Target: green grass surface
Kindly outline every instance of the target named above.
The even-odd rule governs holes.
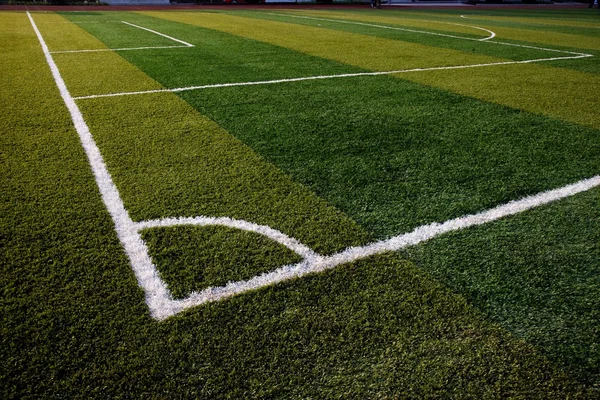
[[[178,227],[162,229],[150,229],[145,231],[142,236],[150,248],[150,253],[159,271],[175,298],[183,298],[193,291],[199,291],[211,286],[223,286],[231,281],[247,280],[257,275],[274,270],[280,266],[300,262],[301,258],[289,249],[272,241],[261,235],[229,228],[212,227]]]
[[[0,100],[1,191],[0,326],[0,398],[15,398],[598,398],[598,190],[482,227],[447,235],[399,254],[383,254],[218,302],[195,307],[159,323],[152,318],[97,188],[85,156],[26,15],[0,13],[2,41]],[[227,216],[270,225],[325,254],[394,234],[424,222],[447,218],[598,173],[598,120],[573,106],[552,104],[555,98],[592,99],[596,76],[566,69],[526,66],[518,79],[495,70],[489,78],[531,83],[542,106],[511,96],[511,88],[473,85],[463,92],[452,87],[454,81],[432,73],[426,86],[391,76],[267,86],[77,101],[133,220],[196,215]],[[244,21],[242,28],[253,27],[260,18],[202,15],[213,29],[158,18],[197,20],[195,14],[160,14],[100,13],[92,15],[39,13],[34,16],[51,49],[119,47],[129,43],[164,44],[165,39],[114,26],[124,19],[196,44],[196,48],[54,55],[73,95],[361,71],[394,65],[494,58],[487,54],[473,54],[445,47],[358,32],[298,26],[299,32],[310,32],[314,43],[303,43],[299,37],[277,37],[277,30],[295,25],[264,25],[272,30],[241,32],[226,21]],[[247,278],[297,260],[295,255],[263,237],[224,227],[147,229],[143,234],[161,274],[177,298],[211,285]],[[332,32],[338,43],[384,43],[379,52],[424,52],[421,59],[385,61],[385,54],[365,61],[348,44],[333,55],[315,33]],[[556,13],[497,12],[498,16],[557,18]],[[560,95],[549,90],[561,73],[567,83]],[[435,12],[438,19],[457,18],[452,11]]]
[[[453,289],[466,295],[470,302],[485,312],[488,316],[519,336],[543,349],[555,360],[582,379],[597,387],[600,379],[600,364],[598,346],[600,339],[600,300],[600,219],[597,208],[600,203],[600,191],[596,190],[519,216],[465,232],[454,233],[406,251],[405,255]]]

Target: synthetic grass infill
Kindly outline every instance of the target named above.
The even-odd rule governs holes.
[[[371,70],[393,70],[399,67],[427,66],[495,62],[499,59],[444,49],[435,48],[391,40],[304,26],[298,26],[292,30],[292,24],[205,13],[149,13],[162,18],[203,26],[246,37]],[[577,123],[600,128],[600,116],[593,107],[581,107],[582,104],[594,104],[600,88],[600,76],[575,71],[530,64],[485,67],[465,70],[446,70],[422,73],[418,72],[401,74],[400,77],[456,91],[460,93],[531,112],[540,113]],[[531,92],[524,92],[523,88],[530,88]],[[537,83],[522,82],[530,79]],[[312,37],[309,42],[305,37]]]
[[[167,396],[172,398],[277,397],[282,398],[381,397],[432,397],[437,396],[559,398],[592,396],[528,346],[483,320],[462,300],[430,280],[427,275],[393,256],[371,258],[330,272],[193,310],[181,317],[158,325],[151,319],[97,190],[92,174],[26,17],[22,14],[0,13],[2,41],[0,100],[5,113],[0,122],[0,142],[5,153],[2,184],[2,245],[6,255],[0,259],[2,284],[0,354],[1,398],[53,397],[86,398]]]
[[[410,249],[402,253],[451,288],[464,296],[491,319],[539,348],[553,360],[583,381],[597,386],[600,382],[600,218],[598,211],[600,191],[596,190],[511,218],[473,229],[468,232],[456,232]]]

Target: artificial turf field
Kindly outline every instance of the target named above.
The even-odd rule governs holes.
[[[0,12],[0,75],[2,199],[1,221],[0,398],[600,398],[600,17],[595,10],[362,10],[288,9],[112,12],[93,7],[90,12]]]

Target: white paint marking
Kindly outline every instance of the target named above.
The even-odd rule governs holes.
[[[102,156],[76,103],[70,94],[46,44],[31,15],[27,12],[29,19],[41,45],[45,57],[61,95],[69,111],[76,130],[79,136],[91,167],[102,198],[115,224],[115,230],[130,260],[131,264],[139,283],[145,290],[146,301],[154,317],[158,317],[156,312],[168,306],[171,296],[166,286],[158,274],[150,259],[147,247],[139,234],[136,226],[130,218],[114,183],[103,160]]]
[[[272,272],[263,274],[246,281],[231,282],[222,287],[212,287],[199,292],[192,293],[188,298],[174,301],[174,313],[205,303],[217,301],[242,293],[307,275],[335,268],[340,265],[357,261],[378,254],[400,250],[426,241],[446,233],[480,225],[523,212],[591,189],[600,186],[600,175],[557,189],[548,191],[508,203],[477,214],[468,215],[447,221],[443,223],[434,223],[416,228],[412,232],[390,238],[386,240],[359,247],[352,247],[334,255],[318,257],[312,260],[305,260],[297,264],[287,265]]]
[[[495,37],[496,35],[497,34],[493,31],[489,30],[485,28],[469,25],[455,23],[445,22],[437,22],[440,23],[452,25],[468,27],[488,32],[490,36],[484,38],[476,39],[479,41],[486,41]],[[466,38],[464,39],[468,39],[470,38]]]
[[[547,61],[574,59],[592,56],[585,54],[581,54],[574,56],[558,57],[517,61],[512,61],[488,63],[438,67],[418,68],[402,70],[342,74],[315,76],[261,81],[202,85],[169,89],[161,89],[142,91],[112,93],[106,94],[82,96],[76,97],[73,99],[78,100],[135,95],[172,92],[180,92],[216,88],[246,86],[261,85],[296,82],[315,80],[369,76],[375,76],[417,72],[474,68],[493,66],[531,63]]]
[[[194,47],[194,45],[167,35],[138,25],[124,21],[121,21],[122,23],[141,29],[155,34],[169,39],[176,42],[180,43],[188,47]]]
[[[320,259],[319,255],[298,241],[272,228],[243,221],[224,218],[197,217],[193,218],[169,218],[160,220],[133,222],[129,216],[116,186],[113,181],[103,160],[100,150],[95,142],[80,110],[69,92],[57,66],[41,34],[30,13],[26,12],[35,32],[60,93],[68,109],[75,127],[87,156],[102,198],[105,205],[114,222],[117,235],[128,257],[139,284],[145,290],[145,298],[151,314],[155,319],[162,320],[181,311],[180,301],[175,301],[152,261],[146,244],[140,234],[140,230],[156,227],[166,227],[178,225],[197,225],[201,226],[220,225],[250,231],[264,235],[284,245],[302,256],[306,262]]]
[[[490,36],[483,38],[468,38],[468,37],[445,34],[427,31],[416,30],[407,28],[403,28],[376,24],[364,23],[353,21],[342,20],[305,16],[301,16],[289,14],[275,13],[267,13],[267,14],[286,17],[295,18],[316,20],[348,24],[394,30],[425,34],[446,37],[477,41],[484,41],[492,38],[496,35],[494,32],[487,29],[474,26],[454,23],[434,21],[436,23],[448,24],[452,25],[463,26],[485,31],[491,34]]]
[[[225,226],[255,233],[263,235],[283,245],[306,259],[311,260],[320,257],[313,250],[301,243],[295,239],[288,236],[283,233],[268,226],[255,224],[242,220],[237,220],[226,217],[217,218],[213,217],[198,216],[193,218],[187,217],[173,218],[145,221],[134,223],[139,231],[152,228],[160,228],[185,225],[204,226]]]
[[[121,23],[140,29],[144,30],[169,39],[176,42],[182,45],[160,46],[151,46],[137,47],[117,48],[94,49],[72,50],[66,50],[50,51],[51,54],[85,53],[98,52],[121,51],[141,50],[156,49],[163,49],[180,48],[195,47],[194,45],[150,29],[137,25],[124,21],[120,21]],[[72,23],[70,22],[64,22],[67,23]]]

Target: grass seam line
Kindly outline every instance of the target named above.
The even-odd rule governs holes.
[[[509,61],[489,63],[460,65],[454,66],[417,68],[401,70],[353,73],[314,76],[260,81],[242,82],[214,84],[185,87],[167,89],[169,88],[150,90],[91,95],[74,97],[75,100],[79,100],[147,94],[173,92],[178,92],[216,88],[258,85],[286,83],[314,80],[371,76],[377,76],[416,72],[475,68],[504,65],[524,64],[537,62],[584,58],[593,56],[588,54],[578,54],[578,55],[527,60],[515,61]]]

